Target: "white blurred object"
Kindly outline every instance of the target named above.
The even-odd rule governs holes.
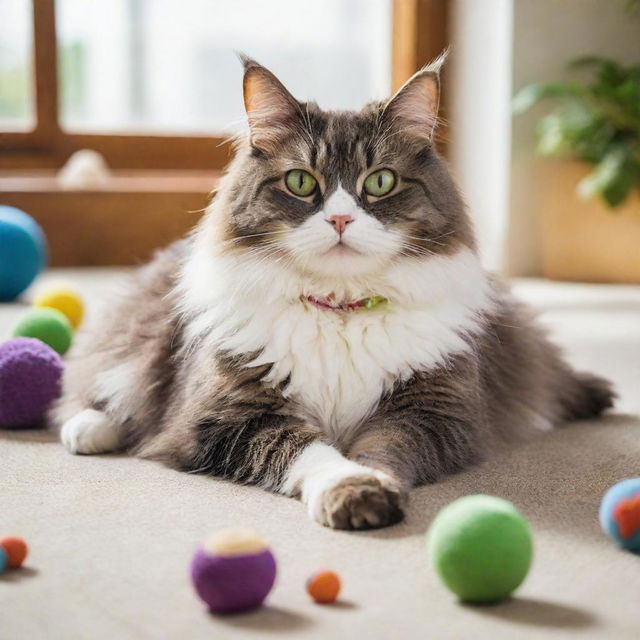
[[[64,189],[90,189],[104,187],[108,182],[110,175],[110,170],[104,158],[99,152],[88,149],[83,149],[72,154],[66,163],[58,173],[57,178],[60,186]]]

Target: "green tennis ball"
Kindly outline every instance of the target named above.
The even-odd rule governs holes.
[[[533,550],[531,530],[527,521],[509,501],[486,495],[471,495],[456,500],[441,510],[434,520],[427,534],[427,547],[433,566],[445,585],[463,601],[478,603],[497,602],[509,596],[524,580],[529,570]]]
[[[71,345],[73,334],[73,329],[67,317],[55,308],[34,308],[27,312],[19,321],[13,331],[13,337],[27,337],[39,339],[60,354],[64,354]]]

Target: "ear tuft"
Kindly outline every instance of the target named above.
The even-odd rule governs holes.
[[[262,66],[252,58],[243,52],[237,51],[236,54],[240,60],[243,66],[245,71],[251,66]]]
[[[429,71],[435,73],[439,76],[442,69],[449,55],[450,49],[451,48],[447,47],[435,58],[424,66],[420,71]]]
[[[286,137],[294,131],[299,117],[300,105],[273,73],[252,59],[241,54],[240,57],[245,69],[243,83],[243,93],[245,106],[250,128],[251,144],[264,151],[269,151]]]
[[[414,74],[397,92],[387,103],[384,108],[384,116],[389,118],[404,130],[427,139],[432,138],[437,122],[440,94],[440,71],[449,51],[445,49],[438,57]]]

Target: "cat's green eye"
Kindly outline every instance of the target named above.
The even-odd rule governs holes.
[[[380,197],[386,195],[391,192],[395,185],[396,179],[394,173],[388,169],[381,169],[370,174],[364,181],[364,191],[369,195],[376,197]]]
[[[285,180],[287,188],[295,195],[301,197],[307,197],[314,193],[317,187],[317,180],[308,172],[301,169],[296,169],[289,171],[286,175]]]

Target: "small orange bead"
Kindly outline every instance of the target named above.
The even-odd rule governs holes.
[[[28,547],[23,539],[16,537],[8,537],[0,540],[0,544],[6,551],[8,559],[8,566],[12,568],[19,568],[23,563],[28,553]]]
[[[340,591],[341,586],[340,579],[336,573],[331,571],[320,571],[311,576],[307,582],[306,587],[307,591],[316,603],[327,604],[335,602]]]

